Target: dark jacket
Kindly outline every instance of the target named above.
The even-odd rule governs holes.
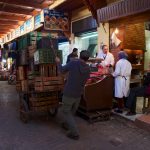
[[[73,58],[78,57],[78,55],[73,54],[73,51],[72,53],[68,55],[66,64],[70,62],[72,57]]]
[[[68,76],[67,81],[65,85],[64,90],[63,92],[64,96],[69,97],[77,98],[81,97],[82,93],[83,95],[84,86],[86,82],[89,77],[90,73],[90,69],[88,65],[84,62],[78,59],[71,61],[67,64],[65,66],[59,65],[59,70],[62,72],[68,72]]]
[[[146,73],[148,74],[144,76],[143,86],[144,85],[145,86],[149,86],[150,84],[150,73]]]

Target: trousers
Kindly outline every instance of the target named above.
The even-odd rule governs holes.
[[[142,86],[140,87],[136,87],[131,89],[130,92],[130,93],[127,99],[127,106],[130,110],[132,112],[136,112],[136,105],[137,97],[141,97],[145,96],[145,92],[146,86]]]
[[[76,112],[78,108],[80,101],[81,98],[80,97],[78,98],[69,97],[63,96],[62,101],[63,103],[62,108],[64,119],[64,123],[66,123],[68,125],[69,131],[70,132],[75,135],[78,135],[79,133],[74,117],[74,115]]]

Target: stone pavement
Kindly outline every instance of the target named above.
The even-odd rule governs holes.
[[[125,120],[119,117],[113,116],[110,121],[102,122],[98,122],[93,124],[89,124],[84,120],[78,117],[76,117],[79,126],[80,132],[80,139],[77,141],[72,140],[67,138],[63,129],[61,129],[59,124],[61,117],[60,112],[57,117],[48,119],[44,116],[35,117],[27,124],[22,123],[19,118],[19,103],[18,96],[13,85],[7,85],[7,82],[0,82],[0,150],[121,150],[150,150],[150,135],[146,132],[141,129],[137,128],[132,122]]]

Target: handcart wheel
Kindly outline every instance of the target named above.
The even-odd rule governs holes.
[[[28,105],[25,100],[20,100],[20,118],[22,122],[27,123],[29,119],[28,113],[29,111]]]
[[[24,112],[20,111],[20,118],[23,123],[28,123],[28,114],[27,114]]]
[[[58,108],[53,108],[49,109],[49,112],[48,112],[50,116],[55,117],[56,116],[58,112]]]

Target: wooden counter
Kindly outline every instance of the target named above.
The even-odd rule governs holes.
[[[84,91],[84,96],[83,96],[80,104],[80,108],[86,111],[90,111],[103,110],[107,110],[112,108],[113,89],[113,77],[111,76],[107,76],[100,80],[95,83],[89,84],[85,86]]]

